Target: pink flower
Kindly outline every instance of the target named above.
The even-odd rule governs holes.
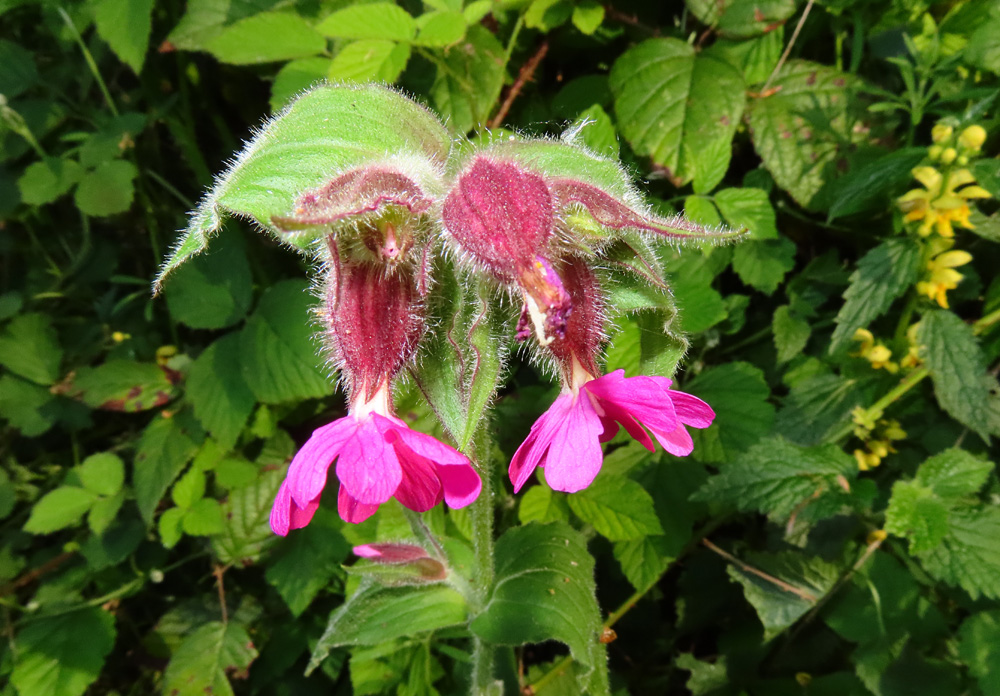
[[[564,391],[532,427],[530,434],[514,455],[509,468],[509,473],[515,492],[519,491],[537,466],[545,467],[546,481],[554,490],[576,492],[590,485],[600,470],[603,458],[601,444],[615,435],[620,424],[635,439],[650,451],[656,450],[646,428],[670,454],[685,456],[693,450],[693,442],[685,426],[704,428],[710,425],[716,414],[706,403],[686,393],[670,390],[671,379],[641,376],[626,378],[622,369],[595,379],[576,363],[571,388]]]
[[[422,512],[430,509],[443,500],[452,508],[461,508],[474,501],[481,490],[481,480],[466,456],[432,437],[412,430],[392,414],[388,404],[388,388],[384,387],[368,402],[355,404],[348,415],[316,430],[295,456],[275,500],[270,519],[273,532],[285,536],[290,529],[300,528],[308,524],[318,506],[330,466],[336,461],[336,475],[340,482],[338,505],[340,515],[346,522],[359,523],[371,516],[381,504],[393,497],[410,509]]]

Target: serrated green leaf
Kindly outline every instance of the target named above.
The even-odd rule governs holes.
[[[9,374],[0,375],[0,415],[9,422],[10,426],[16,428],[26,437],[35,437],[48,431],[56,421],[56,415],[50,407],[56,399],[47,388]]]
[[[203,434],[192,427],[190,419],[180,418],[181,414],[171,417],[156,417],[142,433],[134,461],[132,481],[139,509],[147,524],[151,523],[156,508],[170,485],[196,453]]]
[[[941,408],[958,421],[976,432],[987,441],[990,433],[995,429],[989,418],[989,383],[984,380],[985,366],[984,356],[970,327],[952,312],[945,310],[932,310],[923,315],[918,333],[920,355],[925,361],[934,383],[935,396]]]
[[[17,181],[23,203],[31,205],[43,205],[58,199],[83,177],[84,171],[75,160],[63,159],[51,157],[39,162],[35,162],[28,166],[24,173]]]
[[[613,555],[620,565],[625,576],[637,591],[643,591],[655,584],[666,570],[675,557],[671,552],[671,543],[664,535],[655,535],[627,541],[620,541],[614,544]]]
[[[834,352],[851,340],[856,330],[864,327],[888,310],[894,300],[900,296],[916,282],[919,271],[920,249],[912,240],[905,238],[888,239],[867,253],[858,261],[857,268],[850,278],[850,285],[844,294],[844,303],[837,315],[837,326],[831,339],[830,352]]]
[[[707,370],[684,386],[683,390],[691,393],[708,403],[716,411],[716,419],[708,429],[691,431],[696,445],[694,454],[700,461],[734,461],[736,456],[746,451],[762,437],[768,434],[774,421],[774,407],[767,402],[770,392],[762,372],[757,368],[745,362],[734,362]]]
[[[599,534],[612,541],[625,541],[664,533],[656,514],[652,497],[637,483],[623,476],[604,475],[598,478],[588,487],[566,498],[569,506],[580,519],[594,527]]]
[[[274,0],[240,0],[236,2],[232,0],[202,0],[187,5],[183,17],[167,37],[167,41],[178,49],[193,51],[204,50],[207,42],[222,32],[226,25],[234,23],[249,16],[269,9],[275,5]]]
[[[829,220],[866,211],[884,210],[890,203],[890,197],[912,179],[912,169],[918,165],[926,155],[926,148],[914,147],[884,153],[880,152],[871,162],[850,170],[841,178],[836,181],[830,193],[831,204],[828,213]]]
[[[23,527],[25,531],[35,534],[47,534],[77,524],[98,498],[97,494],[85,489],[73,486],[61,486],[47,493],[33,506],[29,518]]]
[[[119,511],[125,500],[125,491],[122,490],[110,497],[103,497],[97,500],[90,509],[87,516],[88,525],[97,537],[101,536],[105,533],[115,520]]]
[[[317,84],[327,77],[331,62],[328,57],[308,57],[290,61],[283,66],[275,76],[271,86],[270,107],[272,113],[278,113],[299,94]]]
[[[704,24],[710,26],[724,38],[748,38],[773,31],[776,26],[782,23],[794,14],[796,7],[796,0],[686,0],[686,5],[697,19]]]
[[[221,62],[237,65],[256,64],[283,61],[319,54],[326,50],[326,42],[322,35],[303,18],[296,14],[276,12],[263,12],[243,19],[227,27],[204,43],[204,47]]]
[[[1000,508],[991,505],[976,508],[956,509],[951,512],[949,530],[938,546],[919,557],[923,566],[931,576],[946,583],[963,588],[975,599],[981,595],[994,599],[1000,598]]]
[[[804,350],[811,335],[811,328],[808,322],[794,312],[790,305],[782,305],[775,310],[772,327],[778,362],[783,363],[790,361]]]
[[[675,660],[676,665],[679,669],[690,671],[691,674],[686,683],[687,688],[693,696],[703,696],[729,684],[727,669],[727,659],[725,655],[721,655],[713,662],[696,659],[692,653],[681,653]]]
[[[59,378],[62,351],[55,331],[48,316],[40,313],[27,313],[15,317],[5,328],[0,337],[0,364],[12,372],[40,385],[51,385]]]
[[[340,526],[336,514],[321,507],[306,528],[292,532],[286,539],[278,543],[269,561],[265,576],[285,601],[294,617],[301,615],[317,595],[339,571],[340,565],[349,555],[351,547],[338,530]]]
[[[124,212],[131,207],[134,194],[133,181],[139,172],[132,163],[124,160],[110,160],[102,163],[95,169],[87,173],[82,177],[74,195],[76,206],[87,215],[102,217]]]
[[[360,39],[380,39],[394,41],[410,41],[416,36],[416,23],[411,15],[402,8],[390,2],[376,2],[372,3],[351,5],[333,13],[317,26],[317,30],[324,35],[335,38]]]
[[[9,101],[34,85],[39,77],[32,52],[13,42],[5,40],[0,40],[0,65],[6,66],[0,78],[0,91]]]
[[[756,511],[767,514],[777,521],[784,522],[794,513],[802,514],[809,507],[825,496],[839,496],[856,476],[857,466],[853,459],[836,446],[801,447],[776,436],[760,442],[725,465],[718,475],[711,477],[703,487],[692,496],[693,500],[722,502],[730,504],[743,511]]]
[[[343,47],[334,58],[326,76],[331,80],[341,80],[351,82],[363,82],[372,81],[394,83],[405,68],[410,56],[411,50],[408,44],[378,39],[368,39],[354,42]]]
[[[109,496],[116,495],[121,489],[124,483],[125,472],[123,460],[109,451],[88,456],[75,471],[84,488],[100,495]]]
[[[549,32],[565,23],[570,17],[574,7],[569,0],[531,0],[530,4],[524,14],[525,26],[545,32]]]
[[[604,157],[617,158],[619,153],[619,145],[616,130],[611,118],[599,104],[593,104],[578,115],[570,130],[579,129],[580,138],[583,144],[595,153]]]
[[[174,547],[183,536],[183,520],[185,513],[184,509],[175,507],[164,511],[158,520],[158,532],[162,543],[165,548],[170,549]]]
[[[185,534],[196,536],[208,536],[220,534],[225,530],[222,507],[218,501],[212,498],[199,498],[185,511],[182,521],[182,527]]]
[[[263,550],[279,538],[270,529],[269,520],[270,512],[279,487],[284,477],[284,470],[271,470],[264,473],[249,485],[232,490],[223,506],[224,529],[211,539],[212,550],[222,563],[253,563],[258,561]]]
[[[203,471],[193,466],[175,483],[171,492],[171,497],[175,505],[183,509],[188,509],[204,497],[206,486],[206,477]]]
[[[778,239],[775,214],[767,192],[756,188],[727,188],[716,192],[713,197],[715,202],[726,221],[735,229],[747,228],[755,240]]]
[[[196,417],[220,444],[223,449],[231,449],[253,410],[256,400],[242,373],[241,367],[240,334],[230,333],[211,344],[191,366],[186,383],[187,397],[192,404]]]
[[[850,141],[845,113],[848,100],[848,89],[854,78],[833,68],[802,60],[790,60],[781,68],[771,86],[779,89],[772,94],[754,99],[749,106],[751,132],[756,150],[778,185],[790,193],[799,204],[809,209],[821,208],[823,202],[816,197],[823,185],[835,178],[835,159],[842,145]]]
[[[969,673],[975,677],[984,696],[1000,696],[1000,610],[979,611],[964,620],[958,632],[958,657],[969,666]]]
[[[792,625],[816,604],[833,586],[840,574],[838,568],[817,558],[808,558],[797,553],[773,554],[775,555],[751,554],[742,560],[785,584],[781,585],[736,565],[727,567],[728,575],[740,584],[748,601],[753,605],[764,628],[764,640],[769,641]]]
[[[495,36],[481,25],[471,25],[468,29],[464,40],[446,49],[430,91],[435,107],[453,133],[464,135],[477,126],[485,124],[502,86],[504,77],[504,49]]]
[[[149,42],[152,23],[153,0],[96,0],[94,11],[94,17],[98,33],[111,47],[121,60],[128,65],[137,75],[141,72]]]
[[[426,13],[417,19],[419,31],[414,43],[425,46],[436,47],[444,47],[455,43],[464,38],[467,28],[467,24],[465,18],[461,12],[453,10]]]
[[[123,360],[112,360],[93,368],[87,367],[77,370],[69,386],[69,393],[93,408],[112,411],[135,412],[163,406],[173,398],[176,392],[174,383],[180,375],[152,363],[141,363]]]
[[[733,253],[733,268],[743,282],[767,295],[771,295],[782,282],[786,273],[794,268],[796,248],[794,243],[782,237],[774,240],[745,242],[737,246]]]
[[[518,519],[524,525],[534,520],[542,523],[559,521],[568,522],[569,518],[569,508],[566,501],[566,496],[552,491],[547,485],[536,485],[528,489],[520,498],[518,510]]]
[[[765,82],[776,66],[783,49],[785,36],[784,27],[777,27],[775,30],[748,40],[734,40],[720,39],[713,44],[710,50],[716,55],[741,69],[747,86],[752,86]]]
[[[91,607],[39,619],[26,623],[17,635],[18,656],[10,676],[10,681],[22,696],[81,696],[100,674],[107,656],[115,642],[115,619],[111,614],[97,607]]]
[[[232,696],[233,692],[227,674],[235,672],[245,672],[258,654],[252,640],[244,627],[233,620],[227,623],[211,622],[201,626],[185,638],[174,652],[163,675],[164,693],[174,696]]]
[[[949,506],[934,494],[931,489],[916,482],[896,481],[892,488],[892,493],[886,513],[885,531],[909,539],[909,551],[915,555],[932,549],[939,545],[949,530]]]
[[[930,488],[937,495],[943,498],[951,498],[972,495],[979,491],[986,482],[990,474],[996,469],[992,462],[978,458],[967,451],[956,448],[951,448],[935,455],[926,460],[918,469],[915,481]]]
[[[615,97],[615,110],[622,133],[639,155],[649,155],[658,164],[665,167],[678,185],[689,182],[696,175],[692,160],[697,153],[714,147],[717,143],[731,141],[744,110],[745,90],[741,75],[728,63],[706,54],[696,55],[694,47],[673,37],[647,40],[628,50],[616,60],[610,75],[610,85]]]
[[[607,694],[607,679],[603,646],[598,643],[600,616],[594,594],[593,559],[587,551],[584,538],[566,524],[559,522],[545,524],[533,523],[508,530],[498,541],[496,547],[496,579],[493,591],[484,609],[470,624],[472,631],[482,639],[501,645],[517,645],[555,639],[568,645],[573,659],[586,670],[580,677],[598,680],[598,692]]]
[[[240,335],[240,357],[243,378],[259,402],[276,403],[307,398],[317,398],[330,394],[333,390],[314,338],[314,330],[311,324],[311,299],[307,282],[300,280],[286,280],[273,285],[263,294],[255,311],[248,320]]]
[[[970,37],[963,54],[965,61],[977,67],[1000,75],[1000,17],[991,16],[988,20],[977,27]]]

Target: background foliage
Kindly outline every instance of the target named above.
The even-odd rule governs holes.
[[[557,560],[583,587],[583,599],[531,597],[543,628],[528,631],[489,611],[476,616],[471,631],[517,645],[499,660],[509,693],[576,694],[601,659],[586,644],[604,619],[614,694],[1000,694],[1000,492],[990,444],[1000,433],[1000,286],[998,121],[1000,3],[905,0],[760,1],[437,0],[363,3],[338,0],[95,0],[69,4],[0,0],[0,284],[0,681],[3,695],[458,693],[468,679],[467,608],[447,586],[378,590],[344,569],[352,544],[410,537],[410,527],[394,502],[361,526],[344,525],[327,505],[307,528],[279,540],[266,525],[271,502],[297,444],[344,407],[316,351],[301,261],[235,220],[152,299],[148,287],[188,210],[261,118],[319,79],[393,81],[440,113],[457,138],[502,126],[541,136],[583,125],[581,137],[593,151],[620,156],[662,210],[751,230],[751,240],[734,247],[658,251],[680,310],[670,326],[690,341],[679,384],[716,407],[717,423],[698,435],[694,458],[681,461],[616,438],[595,485],[573,496],[551,491],[540,481],[515,498],[499,474],[548,397],[549,382],[515,357],[492,419],[499,504],[498,572],[502,580],[533,560],[521,550],[563,538]],[[670,371],[679,354],[664,349],[655,320],[641,312],[620,319],[608,362],[633,374]],[[954,171],[966,166],[986,195],[911,214],[896,199],[917,186],[910,171],[920,165]],[[470,543],[467,514],[438,508],[425,517],[456,563]],[[941,222],[964,202],[973,229],[955,225],[962,277],[947,287]],[[442,433],[413,387],[397,406],[418,429]],[[981,158],[959,140],[973,123],[986,129]],[[594,563],[600,617],[585,599]]]

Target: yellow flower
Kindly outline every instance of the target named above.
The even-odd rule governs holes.
[[[932,128],[931,135],[932,141],[935,143],[942,143],[950,139],[953,133],[953,129],[952,126],[939,123]]]
[[[922,362],[919,353],[919,343],[917,337],[917,333],[919,330],[920,322],[916,322],[908,328],[906,334],[909,344],[908,350],[906,355],[900,362],[901,367],[908,368],[913,368],[919,366]]]
[[[967,229],[974,229],[969,219],[971,211],[967,200],[982,198],[991,198],[990,194],[980,186],[974,185],[975,179],[969,170],[964,168],[954,170],[945,178],[936,168],[928,166],[918,166],[912,172],[914,177],[923,185],[925,189],[913,189],[898,199],[898,205],[905,214],[904,220],[908,222],[919,220],[924,220],[917,232],[922,236],[927,237],[936,225],[938,234],[943,237],[950,238],[954,236],[953,223]]]
[[[873,335],[868,329],[858,328],[853,336],[853,340],[861,342],[859,352],[852,354],[856,357],[861,357],[869,361],[873,369],[885,369],[891,373],[895,373],[898,369],[898,365],[891,361],[892,353],[890,349],[880,343],[876,343]]]
[[[960,250],[946,250],[942,249],[928,261],[927,266],[929,273],[926,279],[918,282],[916,287],[918,292],[937,302],[940,307],[949,308],[946,291],[956,289],[964,276],[953,269],[967,264],[972,261],[972,256],[968,252]],[[938,244],[932,247],[947,249],[951,244],[944,245]]]
[[[957,139],[961,146],[969,150],[977,151],[981,148],[985,141],[987,136],[985,129],[978,125],[971,125],[964,129]]]

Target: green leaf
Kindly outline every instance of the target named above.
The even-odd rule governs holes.
[[[599,104],[593,104],[578,115],[570,130],[579,129],[580,137],[583,144],[596,154],[611,158],[617,158],[619,154],[619,145],[616,131],[611,118]]]
[[[483,640],[502,645],[518,645],[555,639],[568,645],[573,659],[585,669],[584,677],[603,681],[603,692],[607,694],[606,667],[603,647],[597,642],[601,627],[599,610],[594,596],[593,559],[587,551],[584,538],[563,522],[541,524],[533,522],[527,525],[510,529],[498,541],[496,547],[496,581],[486,607],[470,624],[472,631]]]
[[[168,549],[173,548],[183,536],[183,520],[186,510],[176,507],[165,510],[158,520],[158,530],[163,546]]]
[[[966,61],[977,67],[1000,75],[1000,17],[994,16],[977,27],[970,37],[963,54]]]
[[[621,541],[614,544],[613,554],[618,561],[626,577],[637,591],[643,591],[653,586],[675,558],[672,552],[670,541],[664,535],[654,535],[628,541]]]
[[[25,623],[17,636],[17,658],[9,679],[21,696],[81,696],[100,674],[107,654],[111,651],[115,641],[115,619],[111,614],[97,607],[91,607],[38,619]]]
[[[30,313],[17,316],[6,326],[0,337],[0,364],[15,374],[41,385],[51,385],[59,378],[62,351],[55,331],[48,316],[40,313]]]
[[[122,490],[110,497],[103,497],[94,502],[87,516],[88,525],[98,538],[105,533],[115,520],[125,500],[125,491]]]
[[[198,329],[221,329],[232,325],[243,319],[250,307],[252,296],[252,280],[243,237],[238,231],[224,231],[210,244],[208,253],[202,254],[180,269],[164,285],[165,298],[172,316],[179,322]]]
[[[333,391],[317,345],[314,341],[314,330],[311,324],[311,300],[308,284],[302,280],[284,280],[265,290],[254,313],[248,320],[240,335],[240,355],[243,378],[259,402],[274,403],[326,396]]]
[[[567,497],[568,505],[580,519],[594,527],[597,532],[611,541],[626,541],[663,533],[654,508],[653,498],[637,483],[623,476],[606,475],[598,477],[589,487]]]
[[[122,460],[115,454],[107,452],[90,455],[74,470],[81,482],[84,488],[100,495],[109,496],[114,496],[120,491],[124,483],[125,472]]]
[[[271,86],[270,106],[272,113],[278,113],[300,93],[312,87],[326,78],[330,67],[330,59],[326,57],[308,57],[287,62],[277,73]]]
[[[111,360],[97,367],[85,367],[76,371],[69,388],[69,393],[93,408],[112,411],[137,412],[160,407],[172,400],[176,392],[175,383],[179,377],[177,373],[152,363],[140,363],[124,360]]]
[[[534,520],[542,523],[559,521],[568,522],[569,518],[569,510],[565,495],[553,492],[547,485],[536,485],[528,489],[520,498],[518,510],[518,519],[524,525]]]
[[[677,186],[691,181],[695,174],[694,158],[700,153],[731,141],[741,118],[745,103],[745,88],[741,75],[730,64],[707,54],[696,55],[693,47],[677,38],[649,39],[628,50],[618,58],[611,70],[610,85],[615,97],[615,110],[622,133],[638,155],[650,155],[655,163],[667,169]]]
[[[111,160],[102,163],[95,169],[85,174],[75,192],[75,202],[80,211],[88,215],[101,217],[113,215],[128,210],[131,206],[134,194],[133,181],[139,172],[132,163],[124,160]]]
[[[183,509],[191,508],[195,503],[204,497],[206,486],[206,474],[196,467],[192,467],[175,483],[171,492],[171,497],[175,505]]]
[[[1000,508],[989,505],[977,508],[956,509],[951,512],[949,530],[938,546],[919,557],[923,566],[931,576],[941,581],[964,588],[974,600],[981,595],[994,599],[1000,599]]]
[[[284,469],[267,471],[251,484],[231,491],[223,506],[224,529],[212,538],[212,550],[222,563],[248,564],[257,562],[264,549],[278,539],[270,529],[269,520],[270,512],[279,487],[284,477]]]
[[[4,70],[0,77],[0,94],[4,94],[7,99],[11,100],[34,85],[38,79],[37,69],[32,52],[15,43],[5,40],[0,40],[0,65],[4,65]]]
[[[600,26],[603,22],[605,15],[605,7],[596,0],[582,0],[574,6],[572,16],[572,23],[580,32],[586,35],[592,35]]]
[[[984,696],[1000,696],[1000,610],[979,611],[965,619],[958,632],[958,657],[968,665],[970,674],[976,679]]]
[[[748,564],[780,581],[781,585],[735,565],[727,568],[728,575],[743,587],[745,598],[753,605],[764,628],[764,640],[769,641],[792,625],[816,604],[825,594],[831,590],[839,575],[839,568],[816,558],[808,558],[796,553],[789,552],[775,555],[753,554],[744,559]]]
[[[905,148],[892,152],[878,152],[873,161],[849,171],[833,185],[830,195],[832,203],[828,213],[829,220],[866,211],[885,210],[891,203],[890,197],[906,184],[912,180],[912,171],[926,156],[926,147]]]
[[[196,536],[209,536],[219,534],[225,531],[225,526],[222,507],[218,501],[212,498],[200,498],[183,514],[182,527],[185,534]]]
[[[929,458],[919,467],[915,480],[933,490],[935,494],[944,498],[959,497],[975,494],[981,489],[996,467],[992,462],[978,458],[967,451],[956,448],[951,448]]]
[[[298,617],[303,613],[317,595],[339,572],[341,563],[348,557],[351,548],[340,532],[338,518],[331,512],[321,507],[307,527],[292,532],[286,540],[279,542],[269,561],[265,575],[268,581],[278,592],[288,606],[293,616]]]
[[[857,466],[853,458],[834,445],[803,447],[776,437],[760,442],[726,465],[692,496],[693,500],[722,502],[733,505],[740,511],[755,511],[767,514],[777,521],[784,522],[794,514],[804,515],[810,506],[824,503],[823,498],[842,496],[849,484],[857,475]]]
[[[774,418],[775,409],[767,400],[770,392],[762,372],[757,368],[745,362],[734,362],[707,370],[684,386],[683,390],[691,393],[708,403],[716,411],[716,419],[708,429],[691,431],[696,443],[695,456],[702,461],[732,461],[738,453],[743,453],[770,431]]]
[[[10,426],[18,429],[26,437],[35,437],[46,432],[56,422],[56,414],[52,408],[56,399],[47,388],[5,373],[0,378],[0,415],[9,422]]]
[[[373,645],[398,638],[466,623],[468,608],[465,601],[455,589],[446,584],[394,587],[383,587],[367,579],[342,605],[331,614],[326,630],[315,646],[307,671],[307,675],[326,658],[332,648],[347,645]]]
[[[850,141],[846,116],[847,88],[853,85],[854,78],[833,68],[803,60],[790,60],[782,67],[772,85],[779,89],[771,95],[754,99],[749,108],[751,133],[756,150],[778,185],[790,193],[799,204],[808,209],[820,209],[823,203],[816,195],[824,185],[835,177],[835,160],[841,147]]]
[[[888,310],[894,300],[910,288],[916,282],[919,272],[920,248],[909,238],[893,238],[868,251],[858,262],[857,268],[850,278],[850,285],[844,294],[844,303],[837,315],[837,326],[832,336],[830,348],[831,353],[849,342],[857,329],[866,327],[875,319]]]
[[[478,24],[469,26],[465,39],[461,42],[444,50],[444,54],[438,65],[437,74],[429,92],[436,109],[453,133],[464,135],[480,124],[485,124],[500,92],[504,80],[505,50],[496,37],[484,27]]]
[[[783,281],[785,274],[795,266],[796,245],[784,237],[773,240],[748,242],[740,244],[733,251],[733,268],[743,282],[767,295],[771,295]]]
[[[730,225],[736,229],[747,228],[755,240],[778,239],[775,214],[767,192],[756,188],[726,188],[714,194],[713,198],[723,216]]]
[[[85,489],[72,486],[62,486],[51,491],[44,496],[33,506],[30,516],[24,526],[25,531],[35,534],[47,534],[77,524],[98,498],[97,494]]]
[[[351,5],[333,13],[317,26],[317,30],[324,35],[335,38],[358,39],[378,39],[408,42],[416,36],[416,23],[411,15],[402,8],[390,2],[376,2],[372,3]]]
[[[243,376],[241,367],[240,334],[230,333],[212,343],[190,367],[186,385],[186,395],[193,407],[196,416],[202,424],[219,442],[224,449],[231,449],[236,442],[256,403],[254,395]]]
[[[811,335],[811,328],[808,321],[798,316],[790,305],[782,305],[775,310],[772,325],[775,346],[779,363],[786,363],[803,352]]]
[[[570,17],[574,7],[568,0],[532,0],[524,15],[525,26],[545,32],[549,32],[565,23]]]
[[[183,413],[170,417],[156,417],[142,433],[134,461],[132,480],[139,509],[147,524],[151,523],[156,508],[172,482],[194,456],[202,438],[202,434],[192,430],[190,420],[182,417]]]
[[[747,86],[757,85],[766,81],[777,64],[784,46],[784,27],[779,27],[775,30],[749,40],[717,40],[711,47],[713,53],[741,69]]]
[[[137,75],[141,72],[149,42],[152,23],[153,0],[97,0],[94,12],[94,17],[98,33],[109,45],[122,61],[131,67]]]
[[[204,50],[207,42],[222,32],[227,24],[231,24],[256,13],[266,11],[276,4],[273,0],[240,0],[236,2],[232,0],[201,0],[186,5],[185,13],[178,24],[167,37],[167,41],[178,49],[192,51]]]
[[[245,628],[233,620],[227,623],[213,622],[202,625],[184,639],[174,652],[163,675],[163,692],[172,696],[232,696],[233,692],[227,674],[245,672],[258,654]]]
[[[417,20],[419,32],[415,40],[415,44],[432,47],[442,47],[451,45],[463,39],[467,29],[467,23],[462,13],[457,11],[445,11],[431,12],[420,16]]]
[[[796,9],[796,0],[686,0],[686,4],[694,16],[703,24],[710,26],[723,38],[749,38],[769,32],[793,15]]]
[[[909,553],[916,555],[937,547],[946,535],[949,528],[949,506],[933,493],[931,489],[917,482],[897,481],[893,484],[891,497],[885,515],[885,532],[909,539]]]
[[[411,50],[409,45],[380,39],[369,39],[353,42],[345,46],[337,53],[329,67],[327,77],[331,80],[339,80],[359,82],[377,81],[390,83],[396,81],[408,62]]]
[[[210,236],[221,227],[223,216],[233,214],[251,219],[280,239],[306,251],[315,240],[311,237],[300,239],[282,235],[272,223],[272,216],[289,215],[301,193],[324,186],[335,174],[375,161],[383,161],[388,153],[398,156],[407,155],[430,161],[431,166],[444,164],[450,145],[447,132],[431,112],[384,86],[366,85],[322,85],[303,95],[278,117],[269,122],[234,160],[232,167],[218,179],[218,183],[202,202],[160,273],[155,286],[158,290],[164,277],[185,260],[205,249]],[[430,179],[424,185],[436,185]]]
[[[25,204],[38,206],[54,201],[66,193],[75,184],[80,180],[84,172],[78,163],[74,160],[54,158],[49,157],[40,162],[35,162],[28,166],[17,182],[21,195],[21,199]]]
[[[303,18],[296,14],[273,12],[263,12],[236,22],[205,42],[205,48],[221,62],[238,65],[256,64],[283,61],[315,55],[326,51],[326,42],[322,35]]]

